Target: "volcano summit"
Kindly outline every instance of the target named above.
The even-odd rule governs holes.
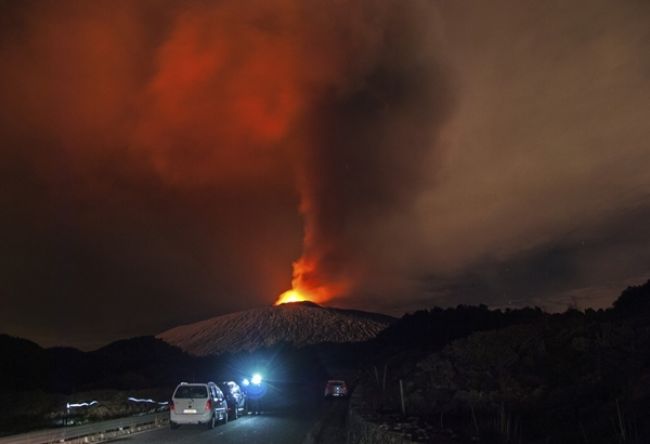
[[[157,337],[194,355],[202,356],[219,354],[227,352],[250,351],[283,342],[290,343],[298,347],[327,342],[358,342],[367,340],[373,337],[394,321],[392,317],[380,314],[351,310],[323,307],[311,302],[297,302],[271,307],[258,308],[220,316],[195,323],[173,328],[158,335]]]

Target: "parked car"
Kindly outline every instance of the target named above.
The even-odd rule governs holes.
[[[233,381],[224,381],[218,384],[226,398],[228,406],[229,419],[236,419],[245,412],[246,397],[238,384]]]
[[[332,397],[344,397],[348,396],[348,391],[347,384],[342,380],[329,380],[326,384],[324,394],[325,398]]]
[[[202,383],[188,383],[182,382],[176,388],[172,396],[170,407],[170,428],[175,429],[182,425],[190,424],[205,425],[209,428],[214,428],[218,422],[224,423],[228,423],[228,407],[226,398],[220,388],[214,382]]]

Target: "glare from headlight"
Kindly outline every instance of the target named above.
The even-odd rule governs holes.
[[[250,382],[247,378],[244,378],[242,381],[242,385],[247,386],[251,383]]]
[[[98,404],[98,401],[94,400],[90,402],[72,403],[66,403],[66,408],[68,409],[73,408],[86,407],[90,407],[95,405]]]
[[[256,385],[257,385],[261,384],[262,380],[262,376],[258,373],[255,373],[252,377],[251,382]]]

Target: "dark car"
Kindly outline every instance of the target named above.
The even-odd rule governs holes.
[[[348,391],[347,384],[342,380],[329,380],[326,384],[324,392],[324,396],[327,398],[332,397],[348,397]]]
[[[225,396],[227,401],[229,412],[229,419],[237,419],[245,411],[246,397],[238,384],[233,381],[225,381],[218,384]]]

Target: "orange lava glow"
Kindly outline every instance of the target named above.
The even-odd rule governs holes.
[[[316,262],[308,259],[305,255],[293,263],[293,270],[292,289],[284,292],[278,298],[274,305],[279,305],[285,303],[308,301],[320,304],[342,294],[350,288],[345,282],[329,283],[324,283],[317,272],[316,267]]]
[[[304,294],[297,290],[292,289],[285,292],[281,294],[277,300],[274,305],[279,305],[287,303],[301,302],[310,300]]]

